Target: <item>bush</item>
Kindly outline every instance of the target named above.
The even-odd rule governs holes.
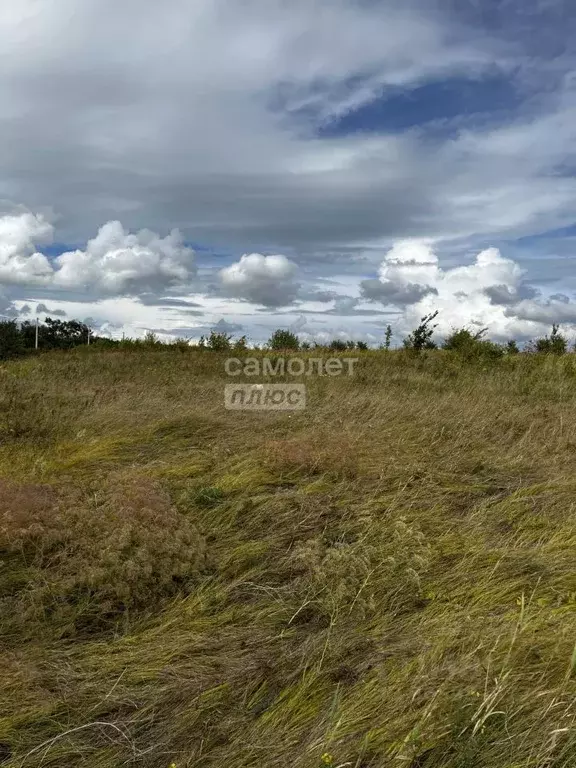
[[[122,342],[116,339],[109,338],[105,337],[94,337],[91,341],[90,346],[99,349],[112,349],[116,348],[121,345]]]
[[[231,343],[232,335],[212,330],[207,342],[207,347],[213,351],[227,351],[231,349]]]
[[[486,331],[485,328],[473,334],[468,328],[462,328],[455,331],[447,337],[443,344],[443,349],[453,351],[467,360],[478,359],[497,359],[503,356],[504,350],[500,345],[483,338]]]
[[[567,340],[564,336],[559,333],[559,325],[554,324],[550,336],[539,339],[528,345],[529,352],[530,351],[538,353],[561,355],[566,353],[568,345]]]
[[[162,343],[157,335],[153,331],[148,331],[145,336],[142,342],[143,345],[149,347],[154,347],[159,345]]]
[[[515,340],[509,340],[506,344],[506,353],[512,355],[521,353],[520,352],[520,351],[517,344]]]
[[[246,351],[248,348],[247,338],[245,334],[238,339],[234,343],[232,348],[236,351]]]
[[[267,344],[268,347],[273,350],[298,350],[300,347],[300,343],[296,334],[288,330],[282,329],[277,329],[270,338]]]

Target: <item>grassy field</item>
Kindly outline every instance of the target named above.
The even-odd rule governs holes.
[[[300,412],[230,412],[223,408],[224,356],[206,351],[162,348],[136,351],[77,350],[4,363],[0,375],[0,763],[11,768],[140,766],[144,768],[320,768],[324,766],[432,768],[567,768],[576,762],[576,357],[513,355],[486,366],[462,363],[449,353],[361,352],[354,376],[307,377],[308,409]]]

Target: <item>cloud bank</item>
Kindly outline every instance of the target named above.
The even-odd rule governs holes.
[[[361,292],[364,298],[398,310],[400,326],[406,329],[414,327],[423,316],[438,310],[438,335],[446,335],[456,328],[467,326],[478,329],[487,328],[493,339],[524,338],[543,332],[553,322],[574,324],[576,320],[576,304],[566,296],[542,297],[537,289],[526,282],[526,270],[513,260],[503,257],[497,248],[489,248],[478,253],[471,264],[442,269],[433,247],[427,242],[406,240],[395,244],[386,254],[379,269],[379,278],[362,281]]]
[[[513,259],[505,258],[497,248],[483,249],[469,264],[443,267],[434,244],[427,240],[401,239],[385,252],[375,278],[344,276],[323,271],[321,276],[303,272],[297,263],[283,254],[247,254],[218,271],[215,266],[198,269],[194,250],[187,245],[177,230],[164,237],[146,228],[131,234],[117,220],[104,224],[86,246],[54,255],[43,253],[55,238],[55,227],[45,216],[21,210],[0,217],[0,314],[6,317],[49,314],[72,317],[91,316],[99,326],[124,330],[149,316],[151,322],[140,327],[166,334],[197,336],[212,327],[242,330],[252,336],[267,335],[276,327],[297,327],[307,339],[331,337],[377,339],[382,325],[392,322],[398,338],[413,328],[425,314],[438,310],[438,335],[446,335],[457,327],[487,328],[494,339],[524,339],[547,332],[551,323],[561,323],[567,333],[576,333],[576,304],[568,294],[556,291],[545,295],[527,280],[526,270]]]
[[[35,211],[50,205],[60,213],[64,242],[84,242],[103,222],[120,219],[130,231],[180,229],[203,244],[232,247],[241,252],[301,253],[315,258],[362,245],[379,247],[405,237],[518,236],[572,223],[576,183],[570,170],[576,155],[575,22],[558,0],[535,4],[528,14],[520,0],[492,4],[490,13],[473,13],[474,3],[433,3],[423,0],[360,2],[353,0],[252,0],[138,1],[87,0],[83,2],[18,0],[0,17],[0,146],[11,148],[1,159],[0,195],[19,200]],[[509,97],[501,110],[493,108],[492,83],[503,84]],[[555,33],[559,49],[549,53],[541,44],[543,27]],[[415,104],[409,115],[395,115],[398,94]],[[363,117],[354,130],[341,129],[342,118]],[[461,93],[479,94],[462,104]],[[431,119],[427,103],[439,105]],[[499,24],[487,24],[495,13]]]
[[[125,230],[119,221],[111,221],[101,227],[96,237],[88,241],[86,248],[64,252],[52,260],[37,250],[38,244],[52,242],[55,228],[41,215],[27,212],[0,217],[0,284],[10,285],[50,287],[87,292],[97,297],[138,295],[144,293],[156,293],[172,289],[189,289],[196,273],[193,250],[184,244],[181,234],[176,229],[163,238],[146,228],[132,235]]]

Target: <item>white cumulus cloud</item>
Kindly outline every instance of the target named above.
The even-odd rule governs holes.
[[[146,228],[133,235],[126,232],[119,221],[111,221],[101,227],[96,237],[88,241],[86,249],[63,253],[55,260],[56,268],[54,284],[59,287],[88,289],[105,294],[133,295],[144,292],[154,292],[173,286],[184,286],[189,284],[195,274],[194,253],[191,248],[186,247],[178,230],[173,230],[165,239]]]
[[[49,281],[52,275],[52,268],[47,258],[37,251],[36,244],[52,242],[53,226],[40,215],[35,215],[29,212],[0,215],[0,284],[15,284],[42,285]]]
[[[88,241],[86,248],[63,253],[52,261],[36,249],[40,243],[50,243],[54,237],[54,226],[42,216],[27,211],[0,216],[0,285],[40,286],[89,292],[97,296],[136,295],[147,292],[160,292],[169,288],[189,286],[196,273],[193,250],[186,246],[179,231],[174,230],[164,238],[146,228],[134,234],[127,232],[118,221],[111,221],[101,227],[96,237]]]
[[[401,328],[405,330],[414,327],[423,316],[438,310],[438,335],[445,336],[458,327],[487,328],[493,338],[524,338],[545,332],[551,323],[566,321],[571,324],[576,321],[576,304],[563,298],[542,298],[525,280],[525,271],[513,260],[503,257],[497,248],[489,248],[479,252],[472,264],[445,269],[439,265],[438,257],[429,243],[407,240],[394,245],[386,255],[380,267],[378,279],[366,280],[360,284],[364,298],[398,308]]]
[[[223,290],[229,297],[246,300],[256,304],[271,307],[287,305],[296,298],[299,287],[296,281],[297,268],[296,264],[283,255],[263,255],[254,253],[241,256],[241,260],[220,271],[220,279]]]

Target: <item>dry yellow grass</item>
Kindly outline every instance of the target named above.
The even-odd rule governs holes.
[[[229,412],[223,408],[224,356],[206,351],[159,349],[55,353],[3,365],[0,381],[0,763],[10,768],[69,767],[292,768],[406,766],[410,768],[568,768],[576,764],[576,509],[576,364],[573,357],[515,356],[488,365],[463,363],[453,354],[360,353],[355,377],[306,377],[309,407],[303,412]]]

